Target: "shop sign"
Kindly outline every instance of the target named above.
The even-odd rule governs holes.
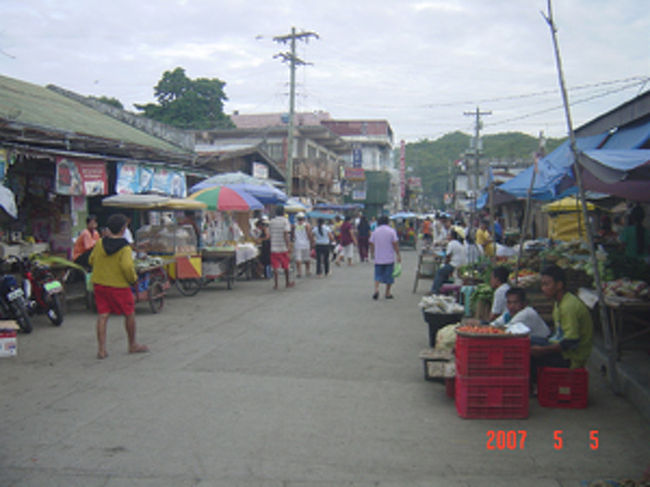
[[[364,189],[358,190],[353,190],[352,195],[352,200],[357,201],[364,201],[366,198],[366,192],[365,187]]]
[[[345,167],[345,179],[349,181],[365,181],[365,174],[364,169],[360,168],[355,168]]]
[[[257,162],[253,162],[252,165],[252,173],[253,177],[259,178],[262,179],[268,179],[269,175],[269,169],[267,165],[262,163]]]
[[[137,194],[150,192],[154,192],[177,197],[187,197],[187,190],[185,173],[181,171],[175,171],[160,167],[121,162],[117,166],[117,172],[116,193],[121,194]]]
[[[357,145],[353,148],[352,155],[353,167],[356,168],[361,168],[362,166],[362,149]]]
[[[107,194],[108,190],[107,176],[105,163],[96,161],[58,157],[56,160],[56,186],[55,190],[57,194],[68,195],[81,195],[90,196]]]

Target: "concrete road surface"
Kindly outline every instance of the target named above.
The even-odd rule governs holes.
[[[61,329],[49,325],[45,317],[37,317],[33,334],[19,337],[18,357],[1,359],[0,486],[136,486],[269,486],[314,487],[337,486],[580,486],[583,480],[641,478],[650,461],[650,427],[627,401],[613,395],[595,371],[590,375],[590,404],[586,410],[545,409],[532,398],[528,420],[472,420],[459,418],[442,385],[424,381],[419,352],[428,345],[427,330],[417,305],[431,281],[421,282],[418,294],[411,294],[416,254],[405,250],[404,270],[395,289],[396,299],[372,301],[372,264],[335,268],[329,279],[302,278],[293,289],[273,291],[271,281],[242,281],[229,292],[223,284],[212,284],[194,297],[183,297],[172,289],[161,314],[152,315],[145,303],[137,306],[138,337],[152,349],[150,354],[128,355],[122,322],[116,316],[109,321],[108,359],[96,360],[94,316],[80,308],[71,309]]]

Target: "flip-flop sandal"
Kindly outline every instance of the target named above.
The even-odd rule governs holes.
[[[149,352],[149,348],[145,345],[142,345],[140,346],[134,350],[129,350],[129,353],[147,353]]]
[[[373,294],[372,297],[373,300],[377,300],[379,296],[379,293],[377,292]]]
[[[99,352],[97,355],[97,359],[102,360],[108,357],[108,353],[100,354]]]

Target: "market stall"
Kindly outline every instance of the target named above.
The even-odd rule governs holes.
[[[206,207],[202,224],[201,254],[203,284],[220,280],[225,280],[229,290],[233,287],[239,266],[247,266],[258,254],[258,248],[252,243],[244,240],[249,237],[248,223],[251,210],[263,209],[262,204],[254,197],[245,192],[240,192],[228,186],[210,186],[190,195],[190,199],[204,203]]]
[[[102,202],[103,206],[134,209],[151,212],[155,215],[150,218],[151,222],[143,226],[136,231],[136,240],[135,244],[136,254],[135,264],[137,268],[148,269],[144,273],[153,271],[149,269],[151,261],[149,257],[154,256],[156,264],[160,263],[164,268],[165,273],[183,295],[190,296],[195,295],[201,289],[201,257],[198,251],[198,238],[195,225],[190,222],[186,224],[181,224],[168,214],[175,211],[199,211],[205,208],[205,204],[192,200],[153,195],[136,195],[122,194],[105,198]],[[154,272],[156,276],[160,277],[162,273]]]

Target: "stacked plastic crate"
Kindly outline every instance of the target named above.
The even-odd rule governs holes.
[[[457,411],[461,418],[527,418],[529,409],[529,380],[530,340],[527,336],[488,335],[479,336],[459,333],[456,342],[456,368],[455,399]]]

